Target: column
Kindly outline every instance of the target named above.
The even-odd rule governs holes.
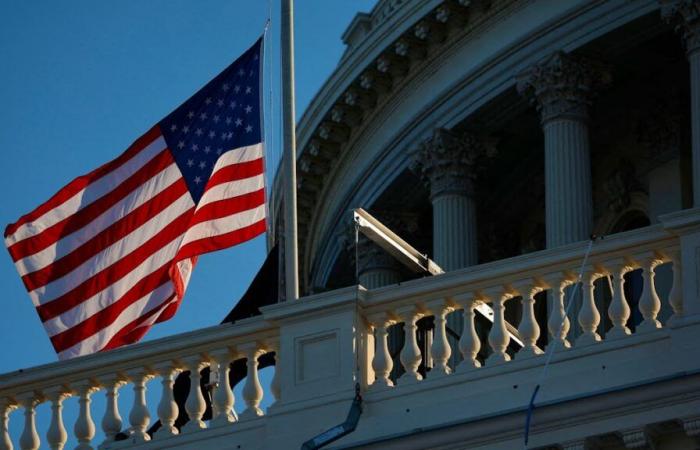
[[[477,238],[476,203],[474,197],[473,183],[475,178],[475,166],[478,161],[492,152],[480,139],[469,133],[457,134],[445,129],[436,129],[432,137],[423,143],[416,154],[414,169],[428,186],[430,190],[430,198],[433,208],[433,258],[445,271],[449,271],[469,266],[477,263]]]
[[[693,206],[700,207],[700,0],[660,0],[662,18],[667,22],[675,26],[676,30],[680,32],[684,41],[690,68],[691,114],[691,139],[693,178]]]
[[[486,158],[494,155],[496,149],[484,140],[468,132],[458,134],[445,129],[436,129],[431,138],[423,142],[417,153],[413,169],[418,173],[429,188],[433,212],[433,259],[445,271],[455,270],[477,264],[478,260],[476,202],[474,192],[474,186],[478,165]],[[447,326],[458,334],[463,326],[462,314],[452,314],[447,317]],[[450,360],[450,365],[454,368],[458,362],[458,355],[456,351]],[[454,339],[450,339],[450,344],[456,347],[457,343]]]
[[[540,113],[544,135],[545,157],[546,240],[548,248],[588,239],[592,229],[592,196],[588,112],[593,90],[609,83],[609,73],[604,67],[589,60],[561,52],[557,52],[518,76],[518,91],[532,99]]]

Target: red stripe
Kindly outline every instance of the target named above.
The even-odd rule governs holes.
[[[31,212],[23,216],[16,222],[7,226],[4,233],[4,237],[11,235],[21,226],[37,219],[47,212],[57,207],[92,183],[118,168],[128,161],[161,135],[159,126],[154,126],[142,136],[133,143],[125,152],[115,159],[105,164],[93,171],[85,175],[76,178],[60,190],[54,196]]]
[[[192,215],[194,207],[186,211],[138,248],[115,263],[86,280],[68,292],[45,304],[38,306],[37,310],[42,320],[45,321],[57,316],[83,302],[112,284],[116,283],[154,253],[182,234],[186,229]]]
[[[176,262],[189,257],[227,248],[251,239],[266,231],[266,221],[263,219],[255,223],[246,227],[227,233],[211,237],[204,238],[188,243],[181,248],[176,257]]]
[[[99,351],[105,351],[137,342],[142,338],[151,327],[153,325],[142,326],[143,323],[152,316],[156,314],[160,314],[163,310],[163,306],[173,299],[174,295],[167,299],[160,305],[145,313],[130,323],[126,325],[116,333],[104,347]],[[164,309],[167,311],[169,306]],[[157,319],[154,323],[158,323]]]
[[[32,291],[67,274],[90,258],[96,255],[138,228],[165,209],[187,192],[187,186],[183,179],[178,179],[167,188],[123,217],[88,241],[63,257],[59,258],[49,265],[39,270],[23,276],[22,278],[28,291]]]
[[[156,271],[143,278],[120,298],[116,301],[75,326],[51,337],[51,340],[56,352],[61,352],[73,346],[79,342],[95,334],[113,323],[125,309],[131,305],[170,280],[168,273],[170,266],[170,262],[168,262]]]
[[[263,159],[261,158],[255,160],[229,165],[217,170],[211,177],[207,183],[207,189],[226,182],[248,178],[264,173]]]
[[[8,249],[14,261],[18,260],[42,250],[57,242],[61,238],[67,236],[88,224],[144,183],[175,162],[170,152],[167,148],[130,177],[122,182],[113,190],[86,207],[69,216],[28,239],[20,241],[9,247]]]
[[[236,197],[212,202],[205,205],[196,211],[192,219],[190,226],[191,227],[199,223],[224,217],[252,209],[265,203],[265,188]]]

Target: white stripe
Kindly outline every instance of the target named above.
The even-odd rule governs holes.
[[[218,201],[232,198],[260,190],[260,189],[264,188],[264,174],[260,174],[249,178],[242,179],[220,184],[206,190],[202,196],[196,208],[199,209],[205,205],[214,201]]]
[[[253,224],[261,220],[265,217],[265,205],[264,204],[255,208],[223,217],[203,222],[189,228],[181,245],[183,246],[190,242],[231,232]]]
[[[84,262],[66,275],[34,290],[29,293],[33,300],[42,304],[46,303],[68,292],[86,280],[127,256],[160,231],[176,218],[194,206],[191,195],[188,191],[168,207],[126,236]]]
[[[227,151],[220,156],[215,165],[214,170],[215,171],[225,166],[252,161],[263,157],[263,146],[261,142],[250,146],[241,147]]]
[[[61,239],[54,244],[34,254],[18,260],[15,264],[21,276],[41,269],[53,263],[90,240],[99,233],[157,195],[182,177],[178,166],[174,163],[157,174],[91,222],[73,233]]]
[[[137,267],[124,277],[109,286],[97,294],[58,316],[44,322],[44,326],[49,336],[53,336],[77,325],[118,300],[142,279],[159,269],[173,259],[179,249],[184,233],[172,241],[145,260]]]
[[[12,234],[5,238],[5,243],[7,247],[35,235],[81,210],[113,190],[120,184],[166,148],[164,137],[159,137],[119,167],[101,178],[93,182],[72,197],[33,221],[23,224]]]
[[[144,314],[154,309],[167,306],[163,302],[173,295],[173,287],[171,283],[166,283],[157,289],[150,292],[122,312],[115,322],[58,354],[59,359],[63,360],[82,355],[96,352],[102,349],[110,340],[115,335],[125,326]],[[156,313],[153,321],[158,317]]]

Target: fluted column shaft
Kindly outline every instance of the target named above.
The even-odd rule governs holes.
[[[592,197],[588,119],[588,109],[594,89],[609,82],[609,72],[601,65],[592,61],[563,53],[558,51],[518,76],[518,90],[532,99],[540,111],[545,143],[545,175],[546,231],[547,247],[552,248],[569,243],[587,239],[592,230]]]
[[[660,0],[662,18],[673,26],[681,35],[683,39],[689,64],[690,74],[691,138],[693,181],[693,206],[700,207],[700,0]]]
[[[558,118],[547,121],[543,126],[545,145],[545,199],[546,221],[546,241],[549,248],[587,239],[592,229],[592,194],[588,124],[583,119]]]
[[[435,261],[446,271],[454,270],[472,265],[477,263],[477,230],[476,205],[473,197],[464,194],[454,193],[447,193],[432,197],[433,213],[433,253]]]

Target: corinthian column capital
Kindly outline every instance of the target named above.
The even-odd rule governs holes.
[[[440,128],[435,130],[432,137],[423,142],[415,154],[413,169],[429,187],[432,199],[438,196],[453,193],[469,196],[473,196],[473,183],[476,173],[476,166],[484,157],[492,156],[496,148],[488,142],[468,132],[458,134],[448,130]]]
[[[551,55],[517,76],[517,89],[520,94],[529,97],[536,105],[541,114],[543,124],[553,119],[568,118],[579,120],[588,120],[588,108],[594,93],[597,89],[609,84],[611,77],[609,70],[604,65],[585,58],[572,55],[560,51]]]
[[[663,20],[674,26],[675,30],[681,34],[685,42],[688,54],[700,50],[700,0],[659,0],[661,8],[661,15]]]

